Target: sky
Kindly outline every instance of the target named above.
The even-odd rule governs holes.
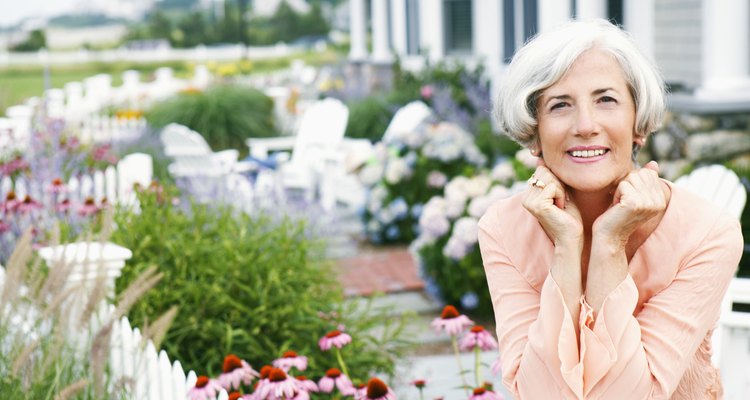
[[[15,24],[25,18],[39,16],[53,16],[65,12],[73,10],[76,4],[79,0],[0,0],[0,26],[6,26]]]

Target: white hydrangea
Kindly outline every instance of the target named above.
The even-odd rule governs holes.
[[[452,235],[455,238],[461,241],[468,246],[470,246],[477,243],[478,231],[478,219],[473,217],[462,217],[455,222]]]
[[[375,163],[366,164],[360,171],[358,175],[361,183],[367,187],[373,186],[382,179],[384,170],[383,164],[378,162],[373,162]]]
[[[422,234],[426,235],[429,237],[437,238],[447,233],[450,228],[450,222],[446,214],[446,210],[447,202],[442,197],[432,197],[424,207],[421,215],[419,219],[419,224]]]
[[[474,198],[483,195],[488,191],[491,186],[492,182],[488,176],[484,175],[476,175],[468,180],[465,185],[464,189],[469,198]]]
[[[477,219],[482,217],[487,210],[494,201],[489,194],[485,196],[480,196],[470,201],[467,211],[469,215]]]
[[[462,241],[453,236],[451,236],[443,249],[443,254],[447,257],[457,261],[463,259],[469,252],[472,247],[468,246]]]
[[[386,181],[391,184],[396,184],[402,180],[406,177],[410,176],[412,172],[407,163],[404,159],[398,158],[394,158],[389,161],[386,167],[384,176]]]
[[[515,178],[515,171],[511,162],[509,161],[504,161],[495,165],[491,173],[491,178],[495,181],[506,183],[510,181]]]
[[[525,166],[531,169],[536,169],[537,165],[538,158],[531,154],[530,150],[524,148],[516,152],[515,157]]]
[[[469,196],[467,192],[467,188],[469,180],[466,176],[457,176],[450,181],[445,187],[444,192],[446,198],[456,203],[465,203]]]

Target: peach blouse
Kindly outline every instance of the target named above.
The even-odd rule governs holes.
[[[582,300],[580,321],[574,321],[566,308],[561,291],[549,273],[554,247],[536,219],[522,207],[520,194],[494,204],[479,222],[479,242],[495,314],[502,364],[503,383],[516,399],[720,399],[722,390],[718,372],[710,363],[710,342],[712,330],[718,319],[721,301],[741,257],[744,242],[738,221],[701,198],[669,183],[672,195],[663,218],[655,230],[636,252],[629,264],[629,273],[625,280],[608,295],[594,321],[590,307]],[[580,341],[576,336],[574,322],[580,325]]]

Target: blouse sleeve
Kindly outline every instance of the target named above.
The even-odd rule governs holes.
[[[540,293],[518,270],[511,262],[499,237],[493,235],[497,230],[486,226],[482,221],[479,226],[479,243],[496,319],[497,333],[502,362],[503,385],[517,398],[530,399],[559,397],[570,398],[580,398],[583,390],[582,379],[583,366],[579,359],[578,343],[573,320],[566,308],[561,291],[550,275],[546,278]]]
[[[581,311],[581,349],[584,373],[584,397],[607,398],[624,390],[632,394],[631,398],[668,399],[674,392],[703,340],[718,320],[721,302],[741,257],[743,242],[738,220],[722,217],[695,250],[685,258],[675,277],[669,285],[646,301],[638,314],[633,316],[638,297],[638,290],[630,275],[606,298],[595,321],[591,317],[591,309],[584,301]]]
[[[742,240],[738,222],[727,218],[714,227],[692,254],[687,256],[671,284],[645,302],[640,312],[634,317],[639,291],[630,275],[606,298],[595,320],[589,307],[582,298],[579,322],[580,339],[576,337],[574,322],[567,311],[561,291],[549,273],[539,293],[512,264],[498,231],[480,223],[479,241],[495,313],[502,363],[503,383],[516,398],[528,399],[557,397],[572,398],[618,398],[625,392],[632,399],[668,399],[675,390],[698,347],[718,318],[720,303],[741,256]]]

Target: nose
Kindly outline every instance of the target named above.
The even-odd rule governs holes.
[[[586,137],[598,134],[597,125],[595,120],[594,111],[589,107],[581,106],[577,107],[577,111],[575,125],[575,134],[577,135]]]

